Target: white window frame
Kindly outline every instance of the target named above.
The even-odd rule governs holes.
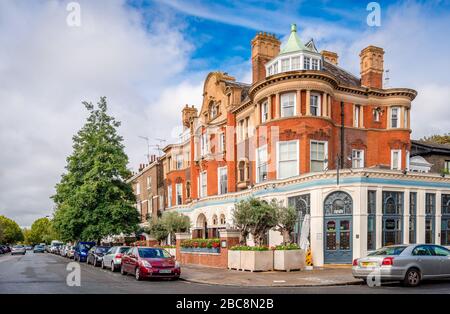
[[[208,172],[204,171],[200,173],[199,180],[199,193],[201,198],[206,197],[207,195],[207,173]],[[205,188],[203,191],[203,187]]]
[[[365,164],[365,151],[363,150],[357,149],[353,149],[352,152],[352,167],[353,169],[360,168],[364,168]],[[360,153],[360,155],[361,156],[357,157],[354,155],[358,153]],[[359,163],[355,166],[355,161]]]
[[[398,128],[401,126],[399,125],[400,119],[400,107],[395,106],[390,108],[390,127],[393,128]],[[396,124],[394,127],[393,122],[393,115],[394,109],[396,112]]]
[[[264,123],[264,122],[268,121],[268,103],[269,102],[265,101],[261,104],[261,122]]]
[[[220,133],[219,134],[219,152],[222,153],[225,151],[225,134],[226,133],[222,132]]]
[[[136,184],[136,194],[138,195],[142,194],[141,193],[140,183],[138,181]]]
[[[410,171],[410,151],[406,150],[405,158],[406,160],[406,170],[409,171]]]
[[[290,58],[284,58],[280,60],[281,66],[281,72],[285,72],[290,71]]]
[[[361,106],[359,105],[355,105],[354,110],[354,127],[359,128],[360,126],[360,122]]]
[[[202,133],[200,137],[201,138],[200,141],[201,155],[202,157],[207,155],[209,150],[208,149],[208,134],[206,133]]]
[[[167,203],[169,208],[172,207],[172,185],[168,185],[167,190],[168,195],[167,199]]]
[[[380,122],[380,111],[378,110],[374,110],[374,121],[376,122]]]
[[[322,113],[321,112],[321,95],[317,93],[311,93],[310,96],[310,113],[312,116],[316,116],[320,117]],[[313,102],[312,101],[313,97],[317,97],[317,115],[313,115],[311,110],[313,106],[312,107]]]
[[[280,99],[281,100],[280,113],[281,117],[291,117],[296,116],[296,103],[297,101],[295,92],[287,92],[289,93],[285,93],[281,94]],[[293,96],[293,105],[288,107],[286,107],[284,106],[285,102],[283,100],[287,98],[288,97],[290,97]],[[283,113],[285,108],[290,108],[292,107],[293,109],[293,114],[288,116]]]
[[[444,170],[446,171],[450,171],[450,160],[444,160]]]
[[[273,66],[273,73],[274,75],[279,73],[278,63],[280,62],[276,61],[272,66]]]
[[[175,163],[176,169],[179,170],[183,168],[183,156],[182,154],[178,154],[177,156],[176,154]]]
[[[220,167],[217,169],[218,177],[218,195],[224,194],[228,193],[228,175],[227,166],[223,166],[225,167]],[[222,172],[225,171],[225,175],[227,176],[227,180],[225,184],[226,184],[226,192],[222,194],[221,181]]]
[[[310,140],[310,150],[309,154],[310,158],[310,172],[312,172],[312,165],[313,159],[311,158],[312,144],[315,143],[323,143],[324,145],[324,158],[323,163],[324,161],[323,171],[328,168],[328,141],[322,141],[314,140]],[[317,161],[319,161],[318,159]]]
[[[291,59],[291,70],[295,71],[296,70],[300,70],[301,68],[301,59],[300,55],[298,56],[293,56]],[[297,66],[295,66],[294,59],[297,60],[298,60]]]
[[[175,199],[177,207],[179,205],[182,205],[182,198],[183,188],[182,183],[178,183],[175,185],[176,191],[176,199]],[[179,202],[179,197],[181,198]]]
[[[404,126],[402,126],[406,129],[409,128],[408,125],[408,115],[409,109],[405,108],[403,112],[404,114],[403,118],[404,120],[403,119]]]
[[[151,189],[152,183],[152,177],[150,176],[148,176],[146,180],[147,180],[147,190]]]
[[[402,168],[402,151],[400,150],[394,149],[396,150],[391,150],[391,170],[401,170]],[[398,153],[398,167],[394,167],[394,158],[393,158],[395,153]]]
[[[310,70],[311,68],[312,63],[311,61],[311,57],[305,56],[304,55],[303,62],[303,69],[306,70]]]
[[[299,153],[299,140],[292,140],[290,141],[278,141],[277,144],[277,152],[276,156],[277,170],[277,179],[285,179],[291,177],[298,176],[299,174],[299,158],[300,154]],[[283,144],[292,144],[290,143],[295,143],[296,149],[296,160],[295,158],[296,164],[295,172],[296,173],[291,176],[285,177],[281,177],[280,174],[280,145]],[[288,161],[292,161],[294,160],[290,160]]]
[[[268,157],[267,144],[260,147],[256,148],[256,175],[255,182],[259,183],[264,181],[263,181],[259,180],[260,176],[260,167],[264,164],[266,164],[267,170],[267,174],[268,172]],[[261,161],[259,157],[260,153],[261,150],[265,150],[266,154],[266,161],[263,163],[261,163]],[[267,177],[266,180],[264,180],[267,181]]]
[[[311,59],[311,70],[320,70],[320,63],[318,59],[312,58]]]

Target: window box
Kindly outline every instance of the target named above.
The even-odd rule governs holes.
[[[239,269],[243,270],[254,271],[269,271],[273,270],[273,250],[265,250],[261,251],[257,250],[228,250],[228,262],[229,268],[234,268],[238,269],[237,263],[239,259]]]
[[[306,263],[306,255],[304,250],[299,249],[295,250],[274,250],[274,270],[288,271],[295,270],[301,270],[305,269]]]

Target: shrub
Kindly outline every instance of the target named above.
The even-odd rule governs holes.
[[[273,248],[275,250],[297,250],[301,248],[296,243],[292,243],[290,244],[282,245],[278,245]]]
[[[243,245],[245,246],[239,245],[229,248],[231,249],[229,250],[238,251],[268,251],[269,249],[269,247],[267,246],[249,246]]]
[[[197,247],[204,248],[216,248],[220,247],[220,240],[216,238],[212,239],[191,239],[183,240],[181,243],[181,247],[184,248],[199,248]]]

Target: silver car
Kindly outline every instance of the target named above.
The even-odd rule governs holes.
[[[113,246],[107,251],[103,257],[103,258],[101,266],[102,269],[109,268],[114,272],[119,270],[121,266],[121,261],[123,254],[129,250],[131,248],[128,246]]]
[[[21,254],[24,255],[26,254],[26,248],[22,245],[16,245],[11,248],[11,255]]]
[[[364,258],[355,259],[353,262],[352,273],[355,278],[363,279],[364,281],[381,279],[379,281],[401,281],[408,286],[417,286],[423,279],[429,279],[450,278],[450,251],[444,247],[438,245],[424,244],[414,244],[412,245],[397,245],[384,247],[369,254]]]

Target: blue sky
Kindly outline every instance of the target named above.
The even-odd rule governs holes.
[[[291,22],[297,24],[300,36],[305,41],[313,37],[319,49],[338,52],[340,66],[359,76],[359,52],[371,43],[385,49],[385,68],[390,70],[390,87],[408,87],[418,90],[418,96],[412,105],[412,138],[438,133],[450,132],[450,113],[448,109],[450,96],[449,56],[450,0],[438,1],[379,1],[381,8],[381,27],[369,27],[366,22],[368,1],[304,0],[277,1],[259,0],[237,1],[161,0],[79,0],[81,11],[80,27],[70,27],[67,23],[67,4],[74,0],[1,0],[0,6],[0,165],[0,214],[16,219],[21,226],[29,226],[37,218],[52,214],[53,204],[50,198],[65,166],[66,158],[72,151],[72,136],[82,127],[86,114],[81,102],[86,100],[94,102],[101,96],[108,96],[110,113],[122,122],[119,132],[123,135],[131,169],[146,161],[147,145],[139,136],[149,136],[152,144],[159,144],[154,138],[165,138],[167,144],[177,140],[181,124],[180,113],[185,104],[201,106],[204,80],[209,71],[224,71],[247,83],[251,81],[250,41],[259,30],[274,33],[282,40],[288,36]]]

